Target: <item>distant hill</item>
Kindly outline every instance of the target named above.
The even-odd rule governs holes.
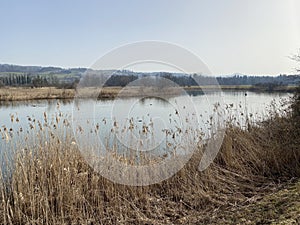
[[[142,76],[162,77],[171,80],[181,86],[192,86],[197,85],[196,81],[202,85],[216,84],[213,81],[214,78],[203,75],[195,74],[174,73],[166,72],[136,72],[128,70],[92,70],[85,68],[69,68],[69,69],[57,67],[28,66],[24,66],[4,64],[0,64],[0,86],[64,86],[73,87],[75,83],[78,83],[81,78],[87,72],[89,78],[89,82],[92,86],[97,84],[96,80],[101,76],[109,79],[107,80],[106,85],[111,86],[124,86]],[[233,75],[223,75],[216,78],[220,85],[240,85],[263,86],[281,86],[296,85],[300,84],[300,75],[258,76],[250,76],[239,74],[235,74]]]
[[[50,67],[32,66],[24,66],[14,65],[4,64],[0,64],[0,72],[13,72],[30,73],[37,73],[42,72],[40,73],[47,72],[53,72],[62,70],[62,68],[56,67]]]
[[[67,74],[73,72],[84,72],[88,69],[84,68],[76,68],[66,69],[58,67],[50,67],[32,66],[24,66],[5,64],[0,64],[0,73],[2,72],[11,73],[15,72],[20,73],[30,73],[34,74],[41,73],[65,73]]]

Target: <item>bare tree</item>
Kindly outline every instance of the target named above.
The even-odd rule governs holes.
[[[291,56],[289,58],[293,60],[299,64],[300,64],[300,49],[298,49],[298,53]],[[295,70],[298,72],[300,72],[300,65],[296,67]]]

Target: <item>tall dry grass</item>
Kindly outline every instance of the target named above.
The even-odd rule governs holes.
[[[53,99],[70,99],[74,98],[75,92],[74,90],[70,89],[60,89],[53,87],[31,88],[13,87],[9,87],[7,88],[0,88],[0,101],[20,101],[35,100],[48,99],[46,100]]]
[[[249,124],[246,130],[229,123],[221,149],[217,157],[208,169],[203,172],[198,172],[198,166],[205,147],[199,147],[189,162],[174,176],[160,183],[143,187],[134,187],[115,184],[93,171],[82,157],[73,141],[72,136],[65,132],[70,124],[63,118],[55,118],[50,122],[46,114],[43,122],[33,121],[29,135],[36,134],[35,142],[30,144],[21,143],[15,153],[13,163],[7,163],[8,178],[3,176],[4,170],[2,166],[0,188],[0,223],[5,224],[169,224],[184,224],[191,223],[191,215],[208,215],[213,211],[221,207],[245,203],[253,200],[256,196],[268,191],[272,183],[300,176],[300,143],[299,120],[295,108],[299,107],[299,100],[295,96],[290,109],[283,114],[271,113],[269,119],[257,124]],[[9,130],[1,129],[2,136],[7,139]]]

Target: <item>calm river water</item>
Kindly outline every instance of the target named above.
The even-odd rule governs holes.
[[[49,121],[59,120],[61,125],[66,119],[71,127],[75,136],[79,133],[86,133],[77,139],[78,143],[83,141],[91,143],[95,137],[100,138],[102,143],[106,143],[111,146],[115,137],[124,145],[130,148],[137,149],[142,148],[136,143],[141,143],[148,146],[146,150],[152,149],[160,145],[166,146],[169,143],[164,134],[169,133],[173,140],[176,140],[175,136],[185,129],[196,129],[200,128],[204,135],[209,137],[210,128],[212,120],[219,122],[231,118],[238,124],[243,127],[246,123],[247,116],[253,122],[261,120],[267,117],[269,113],[268,109],[273,101],[277,103],[275,109],[280,110],[283,106],[279,103],[284,99],[288,99],[291,94],[283,93],[259,93],[234,91],[219,93],[210,93],[206,95],[184,96],[171,97],[166,99],[152,98],[129,98],[114,100],[102,100],[96,101],[83,99],[75,101],[48,100],[21,102],[4,102],[0,103],[0,129],[2,129],[2,137],[0,140],[0,147],[3,149],[8,146],[8,139],[13,140],[14,136],[9,134],[21,130],[25,133],[32,132],[32,137],[38,134],[38,129],[33,133],[30,128],[33,120],[43,122],[46,114]],[[221,115],[215,120],[211,115],[217,115]]]

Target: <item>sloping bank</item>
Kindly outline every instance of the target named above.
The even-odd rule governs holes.
[[[62,132],[57,132],[58,127],[62,129],[69,126],[68,120],[58,117],[50,122],[45,117],[42,123],[30,121],[33,125],[30,134],[37,132],[35,149],[27,149],[22,146],[15,158],[11,176],[5,178],[1,177],[0,188],[0,223],[7,224],[248,224],[277,224],[281,222],[285,224],[299,224],[299,191],[300,165],[300,98],[298,92],[293,100],[290,109],[280,114],[271,111],[269,119],[259,124],[249,125],[247,130],[234,126],[229,122],[224,141],[218,156],[208,169],[203,172],[198,172],[198,165],[205,147],[200,147],[188,163],[174,176],[160,183],[144,187],[131,187],[113,183],[94,172],[81,157],[71,137]],[[43,135],[51,138],[47,143],[40,140]],[[1,134],[5,135],[9,131],[1,129]],[[63,126],[58,126],[59,121],[63,121]]]

